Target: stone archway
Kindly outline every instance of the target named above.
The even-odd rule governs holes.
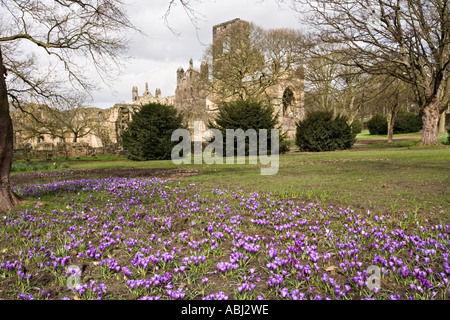
[[[279,105],[280,107],[280,121],[282,129],[286,132],[289,138],[295,137],[296,123],[299,119],[298,118],[300,102],[299,92],[291,85],[286,86],[282,92],[281,100]]]
[[[282,98],[283,113],[283,117],[290,116],[288,115],[292,116],[293,110],[294,112],[293,108],[295,105],[296,100],[294,92],[291,87],[288,87],[284,90]]]

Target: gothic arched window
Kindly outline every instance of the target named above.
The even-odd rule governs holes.
[[[282,102],[283,106],[283,113],[285,113],[289,107],[294,105],[295,99],[293,91],[289,88],[286,88],[283,94],[283,98]]]

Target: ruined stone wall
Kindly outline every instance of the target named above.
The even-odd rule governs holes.
[[[207,129],[206,125],[209,120],[213,120],[217,110],[217,106],[213,101],[217,100],[212,93],[208,91],[207,82],[208,71],[203,62],[200,71],[194,68],[191,60],[190,65],[186,72],[182,67],[178,68],[177,73],[177,87],[175,97],[175,107],[183,113],[189,128],[192,134],[194,127],[194,121],[203,121],[203,130]],[[293,71],[277,84],[268,88],[264,94],[267,98],[269,103],[274,107],[274,112],[279,114],[279,123],[283,132],[286,132],[289,138],[295,139],[296,123],[304,118],[306,114],[304,104],[304,80],[297,72]]]
[[[270,102],[274,107],[274,112],[279,114],[279,123],[281,126],[282,131],[287,133],[288,138],[293,139],[295,138],[296,124],[299,120],[303,120],[305,118],[306,114],[304,103],[304,80],[300,77],[296,77],[294,72],[294,74],[286,75],[285,79],[281,81],[277,84],[267,89],[266,93],[270,100]]]
[[[155,91],[155,95],[153,96],[149,90],[148,87],[148,83],[146,83],[145,86],[145,90],[141,96],[139,96],[138,91],[138,87],[134,86],[132,89],[132,104],[136,105],[140,105],[140,106],[151,103],[158,103],[168,105],[174,105],[175,101],[175,96],[171,96],[163,97],[162,98],[161,91],[158,87]]]
[[[34,138],[27,138],[19,132],[15,132],[14,139],[14,148],[16,158],[42,158],[77,157],[94,155],[115,154],[123,152],[120,142],[120,137],[122,133],[127,127],[133,113],[137,112],[141,106],[130,104],[117,104],[108,109],[88,108],[91,111],[98,117],[95,127],[87,129],[91,132],[87,135],[77,139],[77,143],[73,143],[73,134],[67,133],[65,139],[57,138],[53,138],[49,135],[45,134]]]
[[[22,148],[14,149],[14,160],[31,159],[39,159],[46,160],[56,158],[64,158],[68,157],[72,158],[77,157],[83,157],[107,155],[124,155],[127,153],[117,144],[112,144],[107,147],[93,147],[86,143],[80,142],[75,143],[65,143],[67,144],[60,143],[56,145],[49,143],[39,145],[37,148]]]
[[[209,111],[210,103],[211,103],[208,99],[209,94],[206,86],[208,77],[208,70],[205,62],[201,65],[200,71],[194,68],[192,58],[189,63],[189,67],[185,72],[183,68],[180,67],[177,71],[177,86],[175,94],[175,101],[174,105],[176,109],[183,113],[185,123],[192,133],[194,129],[194,121],[201,121],[205,124],[211,119],[211,115]]]
[[[203,121],[203,130],[207,129],[206,125],[209,120],[213,120],[217,112],[217,105],[213,102],[218,100],[208,89],[210,88],[209,84],[207,64],[203,62],[199,71],[193,67],[192,58],[189,67],[186,72],[180,66],[177,71],[177,87],[175,97],[175,106],[178,110],[182,111],[189,128],[192,134],[194,127],[194,121]],[[282,131],[287,133],[289,138],[295,138],[296,123],[305,117],[304,100],[304,79],[297,73],[293,70],[292,73],[285,76],[278,84],[268,88],[264,94],[268,100],[267,102],[274,106],[274,112],[278,113]],[[227,24],[220,24],[220,28],[224,28]],[[232,20],[239,23],[243,21],[240,20]],[[219,29],[218,33],[224,31]]]

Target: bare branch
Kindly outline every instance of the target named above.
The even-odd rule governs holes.
[[[199,31],[198,24],[201,21],[205,21],[205,16],[203,15],[192,7],[191,2],[193,0],[170,0],[168,7],[163,17],[165,25],[171,30],[171,32],[177,36],[182,34],[173,28],[172,28],[169,22],[169,17],[171,13],[173,8],[179,3],[186,15],[189,19],[196,31],[197,39],[199,39],[198,32]],[[193,1],[201,2],[197,0]]]

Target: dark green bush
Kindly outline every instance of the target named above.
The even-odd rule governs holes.
[[[352,133],[356,135],[362,132],[363,126],[359,120],[354,120],[351,125]]]
[[[388,130],[388,125],[387,118],[384,116],[380,114],[375,114],[367,123],[367,125],[370,135],[386,135]]]
[[[448,135],[448,143],[450,146],[450,129],[449,127],[447,131]]]
[[[305,120],[297,122],[296,143],[301,151],[310,151],[317,152],[324,151],[343,150],[351,148],[355,141],[356,133],[353,133],[350,125],[348,125],[346,117],[342,116],[333,117],[333,113],[326,111],[315,111],[307,114]]]
[[[124,149],[129,151],[128,158],[135,161],[149,160],[167,160],[171,158],[171,153],[174,146],[179,143],[175,141],[171,141],[171,136],[174,130],[181,128],[185,128],[182,124],[182,115],[177,115],[177,110],[172,106],[163,105],[158,103],[153,103],[142,106],[140,111],[132,115],[132,121],[128,124],[128,128],[122,133],[122,141]]]
[[[232,102],[224,103],[219,106],[219,111],[213,122],[209,122],[207,126],[220,130],[224,139],[223,151],[224,157],[226,154],[226,129],[241,129],[245,131],[249,129],[255,129],[257,134],[258,144],[258,151],[259,149],[259,129],[268,129],[267,138],[268,138],[267,147],[267,152],[270,153],[271,147],[271,129],[279,129],[278,124],[278,115],[274,113],[273,107],[248,99],[241,99]],[[289,145],[285,134],[281,133],[280,129],[279,150],[280,154],[289,151]],[[248,138],[246,138],[245,149],[245,154],[249,155],[249,147]],[[236,154],[237,145],[235,141],[234,149]]]
[[[420,115],[414,113],[406,112],[399,112],[396,118],[394,125],[394,132],[395,134],[404,133],[412,133],[420,131],[422,127],[422,120],[420,116]]]

